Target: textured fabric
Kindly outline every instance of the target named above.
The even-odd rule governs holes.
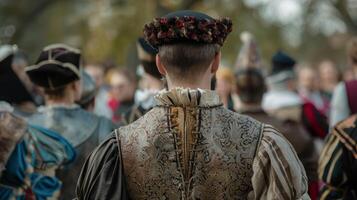
[[[109,149],[107,154],[115,153],[112,157],[118,158],[122,157],[124,169],[124,175],[127,181],[128,192],[131,198],[136,199],[268,199],[273,196],[280,200],[287,196],[291,199],[308,199],[307,192],[307,180],[304,170],[291,145],[272,128],[246,116],[235,113],[223,108],[218,96],[215,92],[211,91],[176,88],[172,90],[160,92],[156,97],[158,105],[142,117],[130,125],[117,129],[116,134],[121,144],[122,156],[117,149],[111,150],[113,143],[113,139],[109,139],[98,150]],[[91,181],[102,179],[106,183],[113,181],[114,187],[123,177],[115,179],[105,173],[100,174],[115,165],[120,169],[116,161],[111,167],[101,164],[103,158],[95,151],[86,163],[93,163],[83,169],[76,193],[83,198],[83,194],[90,193],[94,195],[101,192],[98,188],[95,192],[97,182]],[[285,185],[290,188],[281,188],[280,185]],[[101,169],[90,167],[95,165]]]
[[[257,110],[253,111],[246,110],[241,113],[247,115],[261,122],[274,126],[278,131],[282,133],[285,138],[291,143],[294,148],[306,171],[309,182],[317,181],[318,177],[317,176],[317,171],[318,153],[315,147],[313,138],[309,134],[305,129],[302,124],[295,121],[289,120],[280,120],[268,115],[268,114],[261,110]]]
[[[78,179],[80,171],[86,159],[96,146],[97,146],[115,129],[115,125],[109,120],[103,117],[99,117],[82,109],[77,106],[68,107],[57,105],[50,107],[46,107],[39,109],[39,112],[30,117],[29,121],[35,124],[41,125],[47,128],[57,131],[73,145],[77,153],[77,158],[73,163],[61,169],[57,170],[57,175],[63,183],[63,187],[61,193],[61,199],[71,199],[75,197],[75,192],[76,182]]]
[[[0,163],[0,177],[2,173],[2,172],[5,168],[5,166],[12,152],[21,138],[22,138],[26,131],[27,126],[25,122],[22,120],[14,116],[8,112],[2,112],[0,110]],[[4,102],[2,105],[5,106]]]
[[[270,126],[265,126],[262,140],[258,150],[258,152],[253,164],[253,170],[254,174],[252,179],[253,191],[254,196],[249,196],[249,199],[310,199],[307,193],[307,178],[304,169],[291,145],[273,128]]]
[[[357,199],[356,180],[352,180],[355,176],[355,171],[357,168],[357,146],[356,141],[357,131],[357,115],[354,115],[336,125],[331,133],[327,138],[326,143],[320,157],[319,164],[319,177],[325,184],[320,193],[320,200],[335,199]],[[346,157],[349,157],[351,162],[346,162]]]
[[[342,82],[336,86],[336,87],[333,93],[333,95],[331,103],[330,124],[330,130],[332,130],[335,125],[345,119],[350,115],[350,111],[348,103],[348,99],[347,97],[345,84]]]
[[[54,198],[59,191],[62,185],[60,180],[54,176],[54,170],[63,165],[68,164],[74,160],[75,152],[73,148],[66,140],[56,133],[50,130],[37,126],[27,125],[22,119],[15,117],[8,113],[6,119],[0,121],[1,136],[4,132],[2,130],[11,129],[14,137],[18,134],[21,134],[20,138],[16,137],[16,145],[9,159],[7,160],[5,169],[0,179],[0,200],[15,199],[28,199],[35,198],[39,200],[45,199]],[[6,140],[1,141],[6,143]]]

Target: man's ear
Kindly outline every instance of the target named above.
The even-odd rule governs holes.
[[[211,67],[211,73],[215,74],[217,71],[220,64],[221,57],[221,53],[220,51],[216,53],[212,62]]]
[[[156,65],[158,69],[158,71],[159,71],[161,75],[165,76],[166,74],[166,69],[164,65],[162,64],[161,59],[157,53],[156,58]]]

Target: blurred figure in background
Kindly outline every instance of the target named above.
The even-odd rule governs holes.
[[[105,73],[104,66],[100,66],[99,64],[92,64],[84,66],[85,71],[94,79],[96,87],[97,93],[95,98],[95,102],[94,113],[100,116],[102,116],[106,117],[110,119],[112,118],[112,112],[107,104],[108,102],[109,87],[105,84]]]
[[[235,82],[235,78],[233,73],[232,70],[227,67],[220,67],[216,73],[216,87],[215,89],[220,98],[222,102],[224,107],[230,110],[234,110],[234,105],[233,101],[232,96],[234,92]]]
[[[264,78],[262,74],[258,69],[252,68],[247,68],[241,69],[236,73],[236,91],[240,99],[241,107],[238,112],[252,117],[264,123],[271,125],[284,135],[294,148],[306,171],[309,182],[309,195],[312,200],[316,200],[319,191],[318,184],[317,169],[318,153],[314,144],[314,140],[307,132],[301,123],[300,120],[296,121],[294,119],[284,118],[277,118],[270,116],[263,110],[261,105],[264,93],[266,92],[266,87]]]
[[[302,65],[298,67],[298,92],[300,96],[303,100],[305,102],[312,103],[320,112],[326,116],[328,116],[329,108],[329,101],[321,95],[321,92],[319,91],[318,84],[317,74],[315,70],[312,67],[304,65]]]
[[[323,139],[328,132],[328,125],[326,117],[320,112],[316,108],[312,103],[304,102],[297,92],[295,69],[295,60],[286,54],[280,51],[278,51],[272,58],[272,70],[271,74],[268,78],[269,90],[264,97],[263,102],[263,108],[270,114],[280,119],[289,119],[293,121],[298,121],[304,124],[305,127],[313,137]]]
[[[348,43],[347,48],[348,63],[350,68],[352,69],[353,79],[351,80],[342,82],[338,84],[334,92],[333,97],[331,104],[331,113],[330,126],[331,128],[344,119],[353,114],[357,113],[357,55],[357,36]]]
[[[325,99],[326,98],[329,102],[331,101],[333,92],[335,88],[339,82],[341,78],[340,76],[341,76],[339,71],[335,64],[332,61],[328,60],[323,60],[318,66],[319,85],[321,93]]]
[[[73,162],[75,158],[76,153],[74,149],[68,141],[55,132],[38,126],[28,124],[25,120],[13,114],[14,108],[5,102],[0,101],[0,190],[0,199],[4,200],[17,199],[37,199],[41,200],[52,199],[57,199],[62,185],[61,181],[56,177],[55,172],[58,169]]]
[[[258,45],[254,37],[250,32],[244,31],[240,34],[240,38],[243,44],[238,54],[235,65],[235,72],[240,71],[238,70],[249,68],[262,69],[262,68],[261,58],[259,50]],[[236,110],[240,110],[240,101],[239,96],[235,95],[233,96],[234,102],[234,109]]]
[[[80,108],[75,102],[80,99],[81,93],[81,54],[79,50],[63,44],[54,44],[44,48],[39,57],[35,65],[26,68],[27,73],[33,83],[43,88],[45,95],[45,106],[39,108],[37,112],[29,118],[29,122],[33,124],[40,125],[58,132],[66,139],[70,142],[77,152],[77,157],[73,164],[57,171],[57,175],[63,181],[63,188],[61,192],[61,199],[74,199],[75,188],[79,173],[86,158],[95,147],[112,131],[116,128],[112,122],[104,117],[97,116]]]
[[[135,98],[136,84],[137,86],[135,74],[126,69],[113,69],[109,72],[110,96],[108,100],[108,104],[113,113],[112,120],[116,123],[123,122],[123,116],[131,110],[135,103]]]
[[[25,117],[30,115],[36,111],[36,107],[34,87],[28,78],[24,70],[25,61],[20,59],[19,57],[15,60],[18,50],[16,46],[4,45],[0,47],[0,101],[5,101],[11,104],[15,108],[14,112],[20,115]]]
[[[161,79],[162,77],[156,66],[155,57],[158,51],[148,44],[142,37],[137,40],[137,47],[138,57],[140,61],[142,67],[144,71],[141,82],[142,86],[141,89],[136,91],[135,98],[135,104],[125,115],[123,121],[124,124],[128,124],[133,122],[142,116],[152,108],[155,106],[155,101],[154,97],[158,92],[164,88],[163,83]]]
[[[83,109],[89,111],[87,112],[92,112],[94,111],[96,102],[95,99],[97,92],[97,88],[95,82],[89,74],[84,71],[82,71],[81,84],[82,89],[80,98],[76,103],[82,107]]]
[[[357,173],[356,175],[357,167],[357,115],[354,114],[336,125],[326,139],[326,143],[322,151],[319,162],[319,178],[323,181],[324,185],[320,192],[320,200],[328,200],[343,199],[348,200],[357,199]]]

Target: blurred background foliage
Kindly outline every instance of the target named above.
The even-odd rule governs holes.
[[[341,67],[345,67],[345,45],[350,37],[357,34],[357,0],[34,0],[0,0],[0,44],[16,44],[29,55],[30,63],[34,62],[41,49],[47,44],[62,42],[81,48],[86,62],[102,62],[106,60],[113,61],[119,66],[125,66],[135,70],[137,62],[135,46],[136,38],[142,34],[143,25],[153,18],[178,9],[191,9],[206,12],[214,17],[227,16],[232,18],[234,25],[234,30],[227,40],[223,50],[223,61],[224,65],[233,67],[237,55],[241,46],[240,35],[241,31],[249,31],[255,36],[265,65],[269,66],[270,57],[278,48],[289,52],[301,62],[307,62],[313,65],[323,59],[330,59],[334,61]]]

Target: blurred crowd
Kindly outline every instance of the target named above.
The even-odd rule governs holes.
[[[44,48],[35,65],[29,64],[25,53],[15,45],[0,45],[0,165],[1,169],[0,190],[0,199],[23,196],[42,199],[54,196],[64,199],[74,198],[74,191],[81,168],[90,152],[118,127],[134,122],[148,111],[155,106],[154,96],[160,91],[166,89],[166,84],[155,64],[155,56],[157,52],[140,38],[137,42],[137,49],[140,65],[134,70],[108,62],[98,63],[87,63],[84,58],[79,59],[80,51],[66,45],[58,44]],[[334,166],[340,160],[333,148],[337,145],[332,133],[338,124],[357,112],[357,38],[347,44],[348,66],[337,66],[335,62],[327,58],[315,64],[306,63],[302,60],[296,60],[295,56],[280,50],[270,58],[270,66],[263,66],[259,52],[258,43],[251,34],[245,33],[242,46],[234,66],[220,66],[211,84],[212,90],[216,91],[225,107],[232,111],[248,115],[264,123],[271,124],[285,135],[296,151],[305,168],[309,181],[309,194],[312,199],[332,197],[340,198],[350,186],[345,186],[356,181],[346,180],[353,177],[339,177],[341,168]],[[38,68],[38,64],[45,62],[49,65],[58,65],[57,61],[48,60],[49,57],[72,63],[62,70],[55,70]],[[351,142],[356,154],[356,139]],[[72,52],[62,58],[62,52]]]

